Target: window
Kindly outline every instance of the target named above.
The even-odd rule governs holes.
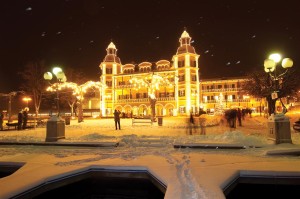
[[[196,75],[191,75],[192,82],[193,81],[197,81]]]
[[[196,67],[196,61],[195,60],[191,60],[191,64],[190,62],[191,67]]]
[[[178,61],[178,67],[181,68],[179,67],[184,67],[184,60],[180,60],[182,61]]]
[[[112,74],[112,68],[106,68],[106,74]]]
[[[218,89],[222,89],[222,85],[218,85]]]
[[[165,97],[165,93],[159,93],[159,97]]]
[[[179,108],[179,112],[181,113],[185,113],[185,107],[181,106]]]
[[[185,96],[185,90],[181,90],[177,91],[179,92],[179,97],[181,97]]]
[[[179,80],[177,81],[181,82],[185,80],[185,75],[180,75],[178,76]]]
[[[112,81],[106,81],[106,85],[110,87],[112,86]]]

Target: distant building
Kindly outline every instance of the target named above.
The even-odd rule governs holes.
[[[249,108],[255,111],[262,111],[263,107],[266,104],[265,101],[260,98],[254,98],[244,91],[242,90],[242,86],[246,81],[245,77],[230,77],[226,78],[204,79],[201,79],[200,84],[200,94],[202,99],[200,108],[202,108],[209,112],[214,112],[221,108],[224,110],[232,108]]]
[[[191,113],[198,113],[200,109],[207,111],[213,112],[217,109],[223,109],[235,107],[242,107],[255,109],[261,105],[260,99],[254,99],[246,93],[242,93],[241,86],[245,80],[244,78],[214,79],[199,79],[199,57],[191,43],[191,38],[185,30],[179,40],[180,44],[175,55],[173,56],[172,61],[164,60],[160,60],[154,63],[150,62],[143,62],[137,65],[130,63],[122,64],[120,59],[117,55],[117,48],[112,41],[106,49],[107,53],[103,61],[99,66],[102,72],[100,79],[101,82],[106,84],[107,88],[102,90],[98,97],[89,100],[84,106],[85,109],[95,109],[100,111],[101,116],[111,116],[115,108],[124,113],[125,116],[144,116],[151,115],[151,111],[149,94],[155,86],[154,94],[156,98],[156,102],[155,107],[157,116],[169,116],[188,115]],[[154,82],[154,77],[160,77],[170,83]],[[132,79],[141,80],[132,83]]]

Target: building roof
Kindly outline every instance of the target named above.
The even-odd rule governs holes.
[[[109,55],[106,55],[103,61],[104,62],[115,62],[121,64],[121,62],[120,58],[115,55],[111,54],[107,54]]]
[[[194,47],[189,45],[183,45],[179,47],[178,47],[176,55],[177,54],[191,53],[196,54]]]
[[[106,48],[107,54],[104,59],[103,62],[113,62],[121,64],[121,60],[120,59],[117,55],[117,51],[116,47],[113,42],[110,42],[110,43],[107,48],[107,50]]]

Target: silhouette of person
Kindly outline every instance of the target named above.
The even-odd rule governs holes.
[[[21,130],[22,128],[23,118],[23,114],[21,109],[18,114],[18,130]]]
[[[26,129],[27,125],[28,116],[28,112],[26,111],[29,111],[25,108],[23,112],[23,129]]]
[[[119,131],[120,129],[120,111],[119,111],[115,109],[114,114],[114,118],[116,131],[119,127]]]
[[[0,129],[2,132],[3,128],[3,123],[4,115],[2,111],[0,111]]]
[[[237,113],[237,117],[239,125],[240,126],[242,126],[242,112],[240,108],[238,108]]]

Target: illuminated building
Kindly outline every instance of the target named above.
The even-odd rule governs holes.
[[[201,79],[200,83],[201,107],[205,110],[209,112],[214,112],[221,108],[224,110],[232,108],[249,108],[255,111],[262,111],[263,107],[266,106],[266,102],[260,98],[254,98],[241,89],[246,80],[245,77],[233,77],[231,78],[223,78],[205,79]]]
[[[240,90],[240,83],[244,81],[243,79],[199,80],[199,66],[198,61],[200,57],[191,44],[191,38],[185,30],[179,40],[180,44],[175,55],[173,56],[172,61],[164,60],[160,60],[156,62],[143,62],[137,65],[129,63],[123,65],[117,54],[117,48],[112,41],[106,49],[107,53],[103,61],[99,66],[102,72],[100,82],[107,85],[107,88],[102,90],[100,94],[100,101],[99,106],[102,116],[111,116],[114,110],[117,109],[129,116],[146,116],[151,115],[151,111],[149,93],[154,94],[156,98],[155,110],[157,116],[169,116],[188,115],[191,113],[198,113],[201,108],[213,111],[224,101],[226,109],[234,106],[249,107],[257,107],[257,101],[244,94]],[[154,82],[154,77],[159,77],[163,80],[168,80],[168,84],[158,82]],[[224,96],[220,102],[219,95]],[[89,108],[92,106],[89,101]],[[153,86],[156,89],[152,90]]]

